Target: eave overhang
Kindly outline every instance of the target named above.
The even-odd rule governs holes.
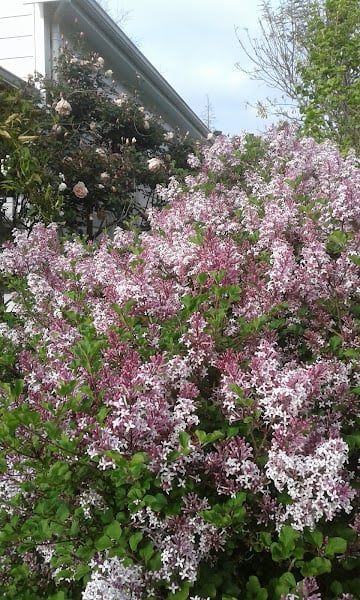
[[[24,89],[26,85],[25,81],[19,77],[15,75],[6,69],[0,66],[0,81],[1,81],[10,86],[17,89]]]

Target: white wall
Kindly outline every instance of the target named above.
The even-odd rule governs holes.
[[[21,78],[26,80],[29,75],[33,75],[37,72],[43,74],[45,73],[44,23],[43,16],[43,5],[23,0],[0,0],[0,65],[9,71]]]

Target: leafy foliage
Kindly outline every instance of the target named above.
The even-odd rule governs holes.
[[[60,216],[57,210],[61,202],[57,188],[53,189],[43,181],[42,173],[47,160],[47,155],[37,144],[46,120],[46,114],[39,104],[40,97],[33,89],[29,88],[18,90],[2,84],[0,91],[1,114],[0,137],[0,149],[1,165],[0,184],[2,209],[0,215],[2,224],[10,229],[21,225],[35,218],[48,222],[57,215],[58,220]],[[6,200],[9,195],[13,200],[11,205],[7,205]]]
[[[240,61],[236,67],[281,93],[281,97],[258,104],[259,115],[265,117],[270,113],[302,127],[305,135],[310,135],[319,141],[331,139],[345,152],[352,148],[359,152],[358,106],[359,102],[359,41],[358,28],[360,7],[357,0],[282,0],[276,3],[266,1],[261,4],[260,36],[253,38],[248,34],[244,35],[238,29],[238,38],[242,51],[250,62],[250,69]]]
[[[2,130],[6,145],[2,150],[2,173],[1,188],[16,201],[11,214],[5,215],[12,226],[22,226],[30,229],[38,221],[60,223],[64,233],[86,234],[90,240],[98,236],[105,230],[128,223],[135,217],[140,227],[147,228],[146,209],[161,202],[155,191],[156,184],[168,182],[170,176],[186,168],[187,153],[194,148],[194,141],[189,140],[187,134],[170,131],[158,115],[141,105],[136,92],[126,94],[112,79],[112,70],[107,68],[102,57],[86,48],[82,35],[69,43],[65,41],[56,66],[56,78],[50,80],[38,79],[29,83],[31,89],[40,88],[40,93],[36,94],[25,103],[20,92],[10,113],[5,109],[1,116]],[[5,89],[3,95],[8,103],[15,93]]]
[[[0,591],[6,600],[50,598],[56,599],[247,600],[347,600],[359,597],[359,435],[359,256],[360,250],[358,192],[360,173],[352,153],[345,159],[333,145],[298,138],[290,128],[269,131],[260,141],[249,135],[231,139],[221,136],[188,161],[200,171],[160,190],[166,209],[150,211],[151,232],[141,233],[117,228],[113,240],[104,237],[100,244],[61,241],[54,226],[36,225],[30,236],[16,231],[13,244],[7,244],[1,254],[1,272],[15,293],[3,317],[0,407]]]
[[[359,60],[360,44],[358,32],[360,13],[359,3],[355,0],[326,0],[322,11],[316,10],[310,13],[307,25],[306,46],[308,50],[308,61],[298,67],[301,81],[297,91],[301,112],[304,116],[305,131],[319,139],[331,138],[344,150],[351,148],[359,149],[358,105],[360,97]]]

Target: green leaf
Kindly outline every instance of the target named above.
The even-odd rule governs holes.
[[[349,447],[352,451],[357,449],[360,448],[360,433],[355,432],[349,435],[345,435],[344,438],[345,442],[347,443]]]
[[[93,547],[89,545],[82,545],[77,549],[76,554],[77,557],[85,561],[89,561],[94,555],[95,552]]]
[[[203,445],[207,444],[211,444],[220,439],[224,438],[224,432],[219,430],[215,430],[209,433],[204,432],[206,431],[200,430],[195,430],[195,434],[198,439],[199,443]]]
[[[329,345],[332,351],[337,351],[335,350],[342,346],[342,338],[338,335],[334,335],[329,338]]]
[[[100,537],[95,541],[95,548],[100,551],[110,548],[112,546],[112,542],[110,538],[106,535],[104,535]]]
[[[268,548],[271,544],[271,533],[267,532],[260,532],[260,542],[262,545],[263,546]]]
[[[77,581],[81,579],[85,576],[89,574],[91,571],[91,569],[88,564],[81,563],[78,567],[77,567],[74,575],[74,579]]]
[[[280,583],[285,585],[290,589],[295,588],[296,586],[296,581],[294,575],[290,572],[285,572],[280,576],[279,581]]]
[[[197,300],[195,296],[191,294],[187,294],[189,295],[183,295],[181,299],[183,306],[190,312],[194,311],[197,305]]]
[[[151,542],[149,542],[143,549],[142,547],[139,553],[142,559],[143,558],[147,564],[153,556],[155,552],[154,548]]]
[[[322,546],[323,542],[323,535],[320,530],[316,530],[312,531],[308,530],[304,532],[304,540],[316,548],[320,548]]]
[[[335,596],[340,597],[343,591],[343,584],[336,580],[331,583],[330,588],[332,592]]]
[[[349,257],[352,261],[353,262],[358,266],[360,266],[360,257],[356,255],[350,255],[350,257]]]
[[[298,531],[293,529],[292,527],[286,525],[284,526],[283,526],[280,532],[279,541],[283,546],[285,549],[289,550],[289,551],[294,549],[295,547],[296,540],[298,539],[300,535]]]
[[[61,570],[56,572],[55,578],[56,580],[60,580],[63,578],[71,578],[73,575],[73,571],[70,569],[61,569]]]
[[[59,521],[62,523],[68,519],[70,512],[66,504],[65,503],[61,503],[56,512],[55,516],[55,520]]]
[[[267,600],[268,596],[267,590],[261,587],[259,580],[257,576],[250,576],[248,581],[246,585],[246,591],[245,600]]]
[[[342,246],[346,244],[347,240],[347,235],[344,231],[340,230],[336,230],[331,233],[328,238],[329,242],[334,242],[340,246]]]
[[[167,596],[167,600],[187,600],[189,596],[190,584],[186,582],[186,583],[183,584],[182,589],[173,594],[171,593]]]
[[[72,520],[71,525],[69,532],[71,537],[73,537],[77,535],[79,531],[80,525],[79,527],[79,522],[77,519],[73,519],[75,520]]]
[[[185,450],[189,449],[188,448],[188,445],[190,440],[190,436],[187,432],[181,431],[179,434],[179,440],[181,447]]]
[[[135,466],[140,464],[144,464],[146,460],[146,458],[145,453],[141,452],[136,452],[132,457],[130,463],[131,466]]]
[[[57,389],[57,393],[62,397],[68,396],[72,394],[78,382],[75,380],[71,380],[73,381],[62,383],[60,387]]]
[[[137,532],[130,536],[129,541],[129,545],[132,551],[136,552],[139,543],[142,539],[143,538],[143,534],[141,532]]]
[[[343,554],[346,552],[347,546],[347,542],[344,538],[338,537],[330,537],[325,547],[324,552],[326,557],[330,557],[331,558],[335,556],[335,554]]]
[[[121,529],[120,525],[118,521],[114,520],[105,528],[104,532],[110,539],[115,540],[119,540],[121,536]]]
[[[315,577],[321,575],[325,573],[330,573],[332,568],[331,563],[327,558],[319,557],[315,557],[309,562],[304,564],[301,568],[301,572],[304,577]]]
[[[151,558],[147,561],[147,569],[151,571],[159,571],[162,565],[161,556],[160,552],[155,552]]]
[[[59,591],[55,594],[50,596],[49,599],[50,600],[65,600],[66,598],[65,593],[63,591]]]
[[[145,495],[143,499],[146,505],[150,507],[155,511],[157,512],[162,510],[168,503],[168,501],[165,495],[160,493],[155,494],[157,495]]]
[[[214,582],[208,581],[207,582],[203,582],[201,588],[201,595],[206,597],[215,598],[216,596],[216,590],[217,592],[216,586]]]
[[[282,545],[277,542],[273,542],[270,547],[271,552],[272,560],[276,562],[280,562],[282,560],[287,557],[287,552],[284,553],[284,549],[283,549]]]
[[[71,473],[69,468],[69,464],[66,462],[61,461],[57,461],[50,467],[49,472],[49,478],[53,479],[57,482],[59,482],[63,480],[69,480],[71,477]]]

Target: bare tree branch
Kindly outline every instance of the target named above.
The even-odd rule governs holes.
[[[308,59],[305,41],[307,17],[314,8],[314,5],[321,7],[322,0],[315,3],[311,0],[282,0],[277,7],[273,7],[269,1],[265,0],[261,6],[261,19],[259,19],[260,33],[259,37],[252,37],[247,29],[236,28],[236,35],[243,53],[252,65],[248,67],[240,61],[236,62],[236,67],[252,79],[263,82],[270,88],[277,90],[281,93],[281,101],[276,99],[268,101],[273,114],[294,118],[294,112],[297,106],[297,89],[301,81],[298,69],[299,64],[305,64]]]

